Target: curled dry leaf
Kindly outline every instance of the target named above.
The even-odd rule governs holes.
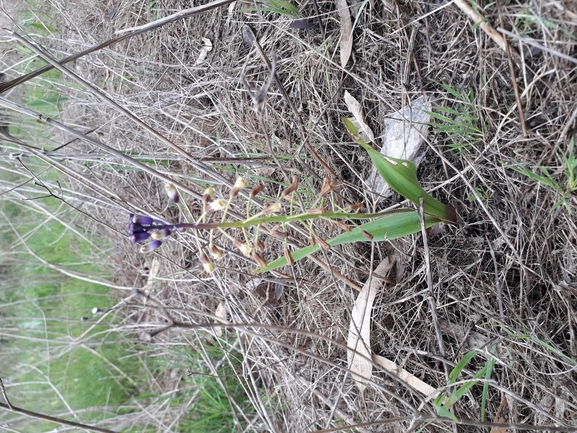
[[[340,53],[340,61],[343,68],[345,67],[350,57],[352,51],[353,37],[352,32],[353,30],[351,17],[349,7],[346,0],[336,0],[336,5],[339,14],[341,26]]]
[[[428,124],[430,120],[431,102],[427,96],[421,96],[408,105],[404,107],[399,111],[386,116],[384,128],[383,145],[380,153],[386,156],[399,159],[410,160],[417,165],[421,162],[424,156],[424,151],[421,150],[421,146],[428,133]],[[372,173],[366,181],[368,186],[375,193],[375,200],[378,201],[391,195],[393,191],[386,183],[374,167]]]
[[[203,62],[204,62],[207,56],[208,52],[212,51],[213,46],[211,41],[209,39],[202,37],[203,45],[200,51],[199,56],[196,61],[195,65],[199,65]]]
[[[370,127],[367,124],[364,118],[362,107],[358,100],[351,95],[347,90],[344,94],[344,99],[348,109],[354,117],[354,119],[349,119],[357,127],[360,136],[365,142],[370,143],[374,141],[374,134]]]
[[[359,389],[362,395],[366,387],[366,383],[371,379],[373,366],[371,354],[370,334],[371,316],[372,306],[378,289],[382,286],[383,280],[377,276],[385,276],[392,267],[396,260],[396,256],[392,255],[384,260],[378,265],[370,279],[364,285],[356,300],[351,313],[351,319],[348,336],[347,344],[348,348],[347,353],[348,367],[351,371]]]
[[[227,320],[227,312],[226,307],[224,302],[220,302],[217,307],[215,311],[215,315],[216,317],[225,321]],[[214,327],[214,332],[217,337],[221,337],[223,333],[223,328],[221,327]]]

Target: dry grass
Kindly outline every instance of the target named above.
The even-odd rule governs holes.
[[[79,59],[71,70],[191,156],[185,157],[91,92],[62,86],[70,98],[61,122],[133,157],[202,195],[205,184],[213,184],[224,197],[238,173],[255,183],[267,178],[263,201],[273,200],[293,174],[301,175],[301,205],[310,205],[326,172],[304,145],[300,124],[276,85],[267,97],[262,129],[241,76],[255,89],[267,81],[268,69],[260,56],[242,41],[243,25],[250,25],[265,53],[275,52],[280,62],[278,76],[300,114],[309,143],[334,173],[341,204],[364,200],[363,180],[370,174],[369,158],[352,143],[340,119],[348,114],[342,97],[345,89],[362,102],[367,122],[380,135],[385,116],[424,93],[435,98],[438,105],[457,108],[462,104],[443,90],[442,84],[475,95],[472,114],[483,134],[461,155],[448,150],[444,135],[431,133],[427,156],[419,171],[420,182],[438,198],[457,207],[460,222],[428,241],[433,287],[428,287],[422,237],[414,236],[395,243],[357,244],[317,254],[318,258],[360,286],[393,247],[403,253],[404,271],[379,293],[373,312],[372,352],[387,357],[437,389],[447,384],[447,372],[471,349],[480,351],[461,378],[470,378],[492,358],[496,361],[488,394],[486,421],[493,421],[504,397],[509,407],[502,418],[510,423],[560,427],[577,424],[576,378],[577,204],[574,196],[568,200],[569,209],[552,206],[559,198],[554,191],[512,170],[510,166],[546,166],[560,182],[566,175],[557,158],[576,134],[577,65],[547,51],[533,51],[513,40],[511,47],[523,55],[515,70],[528,131],[523,137],[506,54],[453,5],[439,9],[442,3],[369,1],[355,4],[352,17],[359,11],[352,58],[344,70],[338,66],[339,21],[333,2],[317,2],[324,32],[289,29],[290,19],[276,14],[242,10],[242,2],[164,26]],[[359,431],[407,431],[420,413],[423,418],[434,418],[433,406],[416,392],[376,370],[370,388],[361,396],[346,369],[346,340],[352,306],[357,292],[308,259],[285,271],[292,278],[284,282],[269,274],[255,282],[251,263],[231,250],[210,277],[202,273],[193,237],[185,233],[152,255],[141,255],[123,234],[127,213],[137,211],[173,221],[188,217],[167,206],[162,180],[78,139],[60,152],[88,156],[63,163],[84,177],[82,182],[67,182],[69,200],[84,208],[99,224],[89,223],[90,236],[106,237],[116,285],[145,290],[151,297],[132,297],[120,327],[137,335],[167,324],[165,311],[181,324],[207,323],[223,301],[229,322],[277,325],[228,328],[223,333],[244,357],[238,372],[256,411],[247,415],[246,431],[298,432],[322,430],[350,425],[399,418],[393,425],[357,427]],[[153,21],[192,5],[178,1],[94,3],[75,7],[54,0],[49,3],[60,32],[55,36],[24,35],[58,58],[114,37],[114,31]],[[507,29],[522,33],[557,52],[576,58],[576,3],[536,1],[503,3],[501,14]],[[208,334],[177,327],[145,343],[156,356],[171,356],[173,346],[192,347],[208,360],[207,347],[220,343]],[[453,407],[458,420],[479,420],[482,386],[478,385]],[[187,386],[183,371],[150,378],[159,394],[170,395]],[[148,412],[163,432],[187,413],[185,406]],[[487,431],[478,426],[438,421],[423,425],[425,431]],[[69,133],[53,132],[44,147],[49,150],[71,140]],[[433,299],[446,353],[440,354],[429,299]],[[304,17],[316,15],[315,2],[295,2]],[[498,28],[498,10],[493,3],[481,13]],[[191,215],[199,215],[198,199],[183,193]],[[282,254],[282,247],[267,240],[268,260]],[[213,44],[204,62],[197,63],[205,38]],[[283,169],[267,154],[267,133]],[[277,301],[263,298],[267,285],[281,295]],[[317,225],[316,232],[328,239],[334,227]],[[294,232],[297,242],[306,243],[306,238]]]

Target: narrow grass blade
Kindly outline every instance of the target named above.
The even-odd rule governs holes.
[[[373,163],[383,178],[389,185],[394,190],[417,205],[418,207],[421,197],[424,201],[424,208],[425,212],[436,216],[445,221],[456,223],[457,219],[455,209],[440,202],[427,193],[419,184],[416,174],[416,166],[410,161],[393,158],[384,156],[379,152],[374,149],[360,138],[357,128],[347,119],[343,119],[346,126],[349,131],[354,137],[355,141],[367,151]]]
[[[409,235],[417,232],[421,230],[420,220],[417,212],[407,209],[387,215],[378,219],[359,226],[353,229],[327,241],[330,246],[334,246],[349,243],[368,241],[367,233],[372,236],[374,241],[380,241],[394,239]],[[297,261],[319,250],[319,245],[313,245],[295,251],[291,253],[293,259]],[[261,273],[273,270],[283,266],[287,265],[287,258],[281,257],[268,264],[266,267],[257,269],[255,273]],[[442,221],[441,219],[430,215],[425,215],[425,226],[430,227]]]

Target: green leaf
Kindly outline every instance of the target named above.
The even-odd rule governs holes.
[[[437,404],[434,404],[434,406],[438,415],[442,417],[448,418],[456,422],[458,422],[458,420],[454,414],[453,414],[447,409]]]
[[[419,184],[416,174],[417,169],[414,163],[410,161],[383,156],[360,138],[357,128],[353,125],[351,121],[345,118],[343,120],[348,130],[354,137],[356,142],[360,145],[368,152],[371,159],[382,177],[392,189],[418,206],[420,205],[420,199],[423,198],[425,212],[438,217],[445,221],[456,223],[457,219],[455,209],[440,202],[427,193]]]
[[[463,369],[468,363],[477,353],[476,351],[470,351],[458,362],[452,370],[449,375],[449,384],[455,383],[456,382],[458,377]]]
[[[418,213],[409,209],[394,212],[370,222],[358,226],[349,232],[345,232],[338,236],[327,241],[329,245],[334,246],[349,243],[369,241],[365,233],[371,234],[374,241],[381,241],[399,238],[417,232],[421,229],[420,219]],[[294,260],[297,261],[319,250],[319,244],[302,248],[291,253]],[[273,270],[283,266],[287,265],[287,258],[281,257],[268,264],[266,267],[257,269],[255,273],[261,273]],[[440,222],[440,219],[429,215],[425,215],[425,223],[426,227],[430,227]]]

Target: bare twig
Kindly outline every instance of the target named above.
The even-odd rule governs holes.
[[[1,388],[3,394],[8,404],[0,403],[0,408],[3,408],[15,413],[17,413],[29,416],[33,418],[49,421],[60,424],[82,429],[96,432],[109,433],[117,433],[115,431],[95,426],[88,425],[51,416],[37,412],[27,410],[10,404],[6,395],[3,384],[2,383]],[[3,382],[0,379],[0,384]]]
[[[431,313],[431,316],[437,339],[440,355],[444,358],[446,358],[446,351],[443,340],[441,328],[437,314],[433,291],[433,284],[430,263],[430,252],[428,246],[427,234],[425,221],[424,208],[424,199],[421,197],[418,211],[421,222],[421,229],[423,242],[423,246],[425,258],[426,274],[428,289],[428,300]],[[448,367],[445,363],[444,367],[447,378],[449,374]]]
[[[512,58],[510,45],[506,39],[507,38],[503,38],[511,77],[511,82],[514,90],[517,106],[519,117],[519,121],[521,125],[524,138],[527,137],[527,128],[521,100],[520,93],[518,88],[516,76]],[[504,21],[503,16],[501,10],[501,5],[500,1],[497,1],[497,5],[499,14],[500,23],[501,27],[504,27]]]

